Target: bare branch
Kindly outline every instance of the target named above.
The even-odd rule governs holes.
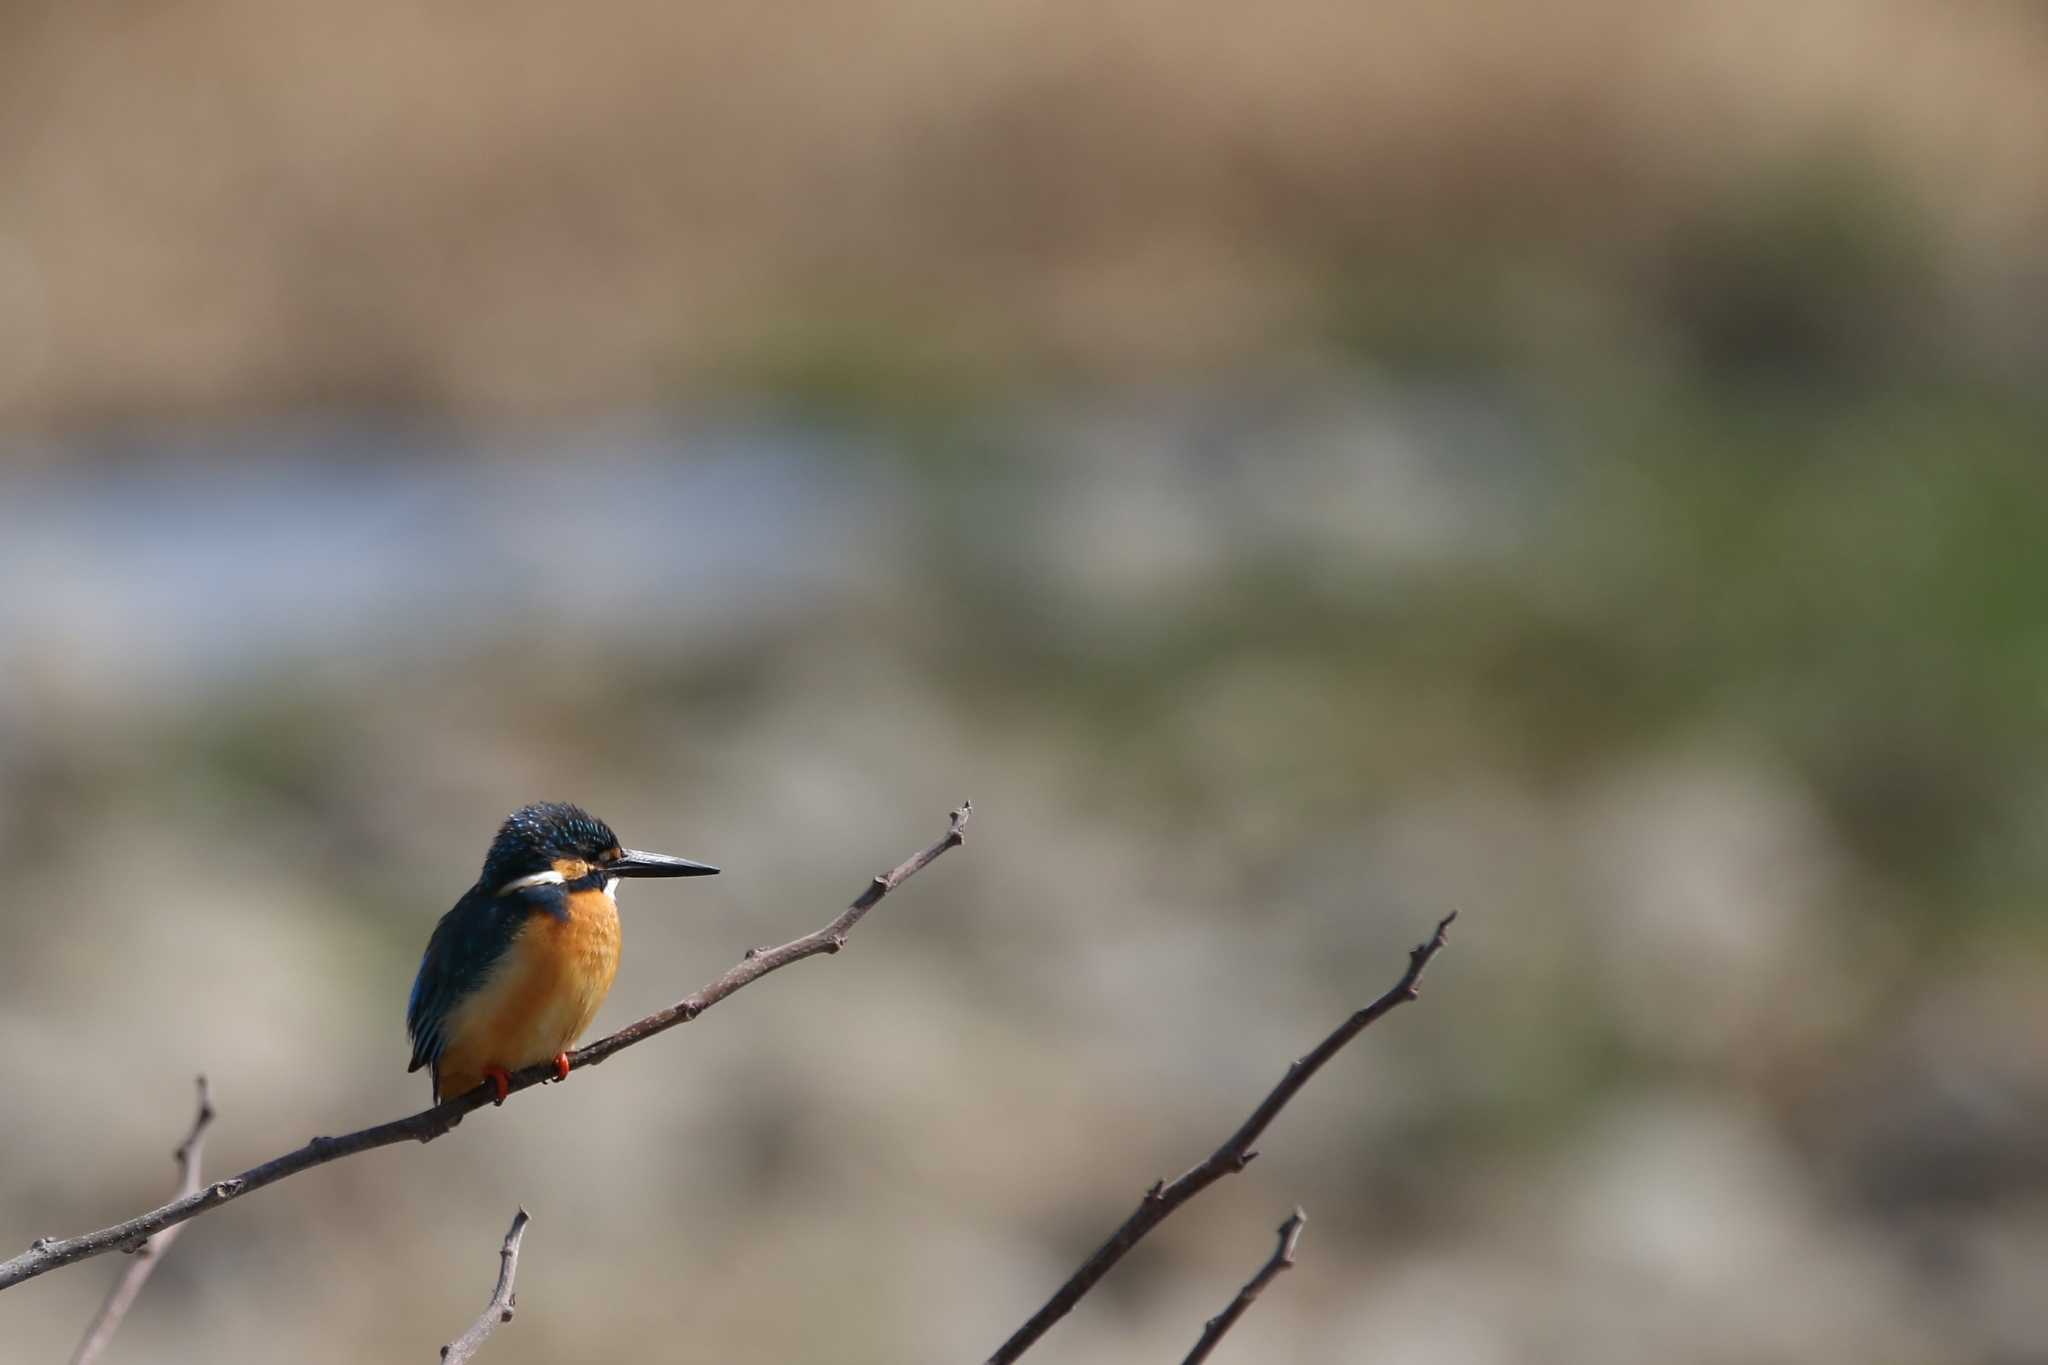
[[[501,1265],[493,1293],[485,1309],[461,1337],[440,1349],[440,1358],[449,1365],[459,1365],[474,1356],[498,1325],[512,1320],[516,1303],[513,1290],[522,1240],[530,1218],[523,1206],[517,1210],[504,1238],[500,1251]]]
[[[1294,1265],[1294,1256],[1306,1219],[1304,1212],[1298,1207],[1277,1229],[1278,1243],[1275,1250],[1258,1272],[1243,1286],[1230,1304],[1220,1313],[1206,1322],[1201,1337],[1185,1359],[1182,1365],[1198,1365],[1207,1358],[1215,1346],[1274,1278]]]
[[[118,1330],[156,1265],[182,1229],[172,1225],[148,1238],[136,1251],[132,1260],[116,1281],[72,1357],[72,1365],[88,1365],[99,1358]],[[205,1075],[196,1077],[197,1109],[192,1127],[173,1155],[180,1168],[178,1194],[180,1198],[192,1195],[199,1188],[204,1135],[215,1116]]]
[[[1010,1365],[1066,1314],[1133,1246],[1176,1209],[1224,1175],[1241,1171],[1257,1155],[1252,1144],[1314,1074],[1364,1029],[1391,1010],[1419,996],[1419,981],[1430,960],[1445,946],[1447,929],[1457,916],[1454,911],[1439,922],[1432,938],[1410,951],[1407,971],[1389,991],[1351,1016],[1304,1057],[1291,1062],[1284,1076],[1239,1128],[1206,1159],[1171,1182],[1159,1181],[1146,1191],[1136,1209],[1099,1249],[1086,1260],[1047,1302],[990,1357],[987,1365]]]
[[[361,1152],[409,1140],[428,1142],[448,1132],[467,1114],[490,1103],[495,1093],[488,1083],[412,1115],[337,1137],[315,1137],[303,1146],[227,1179],[216,1181],[152,1211],[107,1228],[70,1239],[38,1239],[22,1254],[0,1264],[0,1290],[60,1267],[130,1245],[292,1175]],[[778,947],[748,950],[742,960],[695,993],[569,1055],[574,1069],[593,1067],[622,1050],[686,1022],[765,975],[814,955],[835,953],[845,946],[847,935],[880,900],[949,849],[962,844],[972,805],[965,802],[951,814],[948,831],[937,841],[885,874],[878,875],[843,912],[823,928]],[[554,1065],[544,1062],[512,1074],[508,1094],[554,1079]]]

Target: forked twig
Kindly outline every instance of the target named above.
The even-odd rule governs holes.
[[[174,1224],[145,1239],[134,1251],[134,1258],[116,1281],[74,1353],[71,1365],[91,1365],[111,1342],[150,1275],[183,1228]],[[173,1154],[180,1168],[179,1197],[190,1197],[199,1187],[205,1132],[215,1117],[206,1076],[196,1077],[197,1109],[192,1127]]]
[[[1419,997],[1419,981],[1430,960],[1445,946],[1447,929],[1457,916],[1454,911],[1439,922],[1431,939],[1409,951],[1409,965],[1400,980],[1379,998],[1356,1012],[1306,1055],[1290,1063],[1285,1075],[1237,1130],[1206,1159],[1171,1182],[1159,1181],[1146,1191],[1135,1210],[1038,1311],[989,1357],[988,1365],[1010,1365],[1060,1319],[1142,1238],[1184,1203],[1223,1176],[1241,1171],[1257,1155],[1252,1144],[1315,1073],[1364,1029],[1395,1008]]]
[[[1274,1252],[1255,1275],[1244,1285],[1226,1308],[1206,1322],[1201,1337],[1185,1359],[1182,1365],[1198,1365],[1207,1358],[1217,1344],[1274,1278],[1294,1265],[1294,1256],[1307,1218],[1298,1206],[1277,1230],[1278,1243]]]
[[[474,1356],[498,1325],[512,1321],[516,1304],[514,1284],[523,1237],[531,1218],[523,1206],[517,1210],[501,1245],[501,1263],[494,1291],[484,1310],[460,1337],[440,1349],[441,1359],[449,1365],[459,1365]]]

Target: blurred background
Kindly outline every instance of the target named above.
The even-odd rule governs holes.
[[[807,933],[974,798],[974,836],[870,917],[846,954],[765,980],[694,1024],[433,1142],[331,1165],[194,1223],[142,1297],[110,1360],[426,1360],[482,1307],[514,1205],[532,1209],[516,1319],[487,1360],[936,1362],[983,1359],[1126,1213],[1141,1190],[1206,1155],[1304,1048],[1390,982],[1441,912],[1463,914],[1421,1000],[1362,1037],[1274,1125],[1261,1161],[1172,1218],[1029,1357],[1091,1363],[1178,1360],[1303,1204],[1302,1256],[1218,1352],[1232,1361],[2048,1361],[2048,550],[2048,9],[2035,0],[1568,0],[1520,8],[1425,2],[839,4],[22,3],[0,16],[0,767],[0,1251],[110,1223],[165,1199],[197,1071],[213,1078],[212,1174],[423,1105],[401,1021],[417,954],[510,808],[542,796],[583,801],[636,843],[722,864],[720,879],[631,888],[624,964],[599,1030],[668,1004],[758,945]],[[120,1267],[102,1258],[0,1297],[0,1361],[62,1360]]]

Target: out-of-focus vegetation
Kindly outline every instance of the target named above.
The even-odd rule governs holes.
[[[223,1113],[208,1150],[223,1170],[424,1101],[399,1022],[416,954],[509,807],[542,795],[584,800],[634,841],[719,862],[725,877],[628,895],[626,963],[600,1028],[673,1000],[752,945],[804,933],[973,796],[977,837],[876,913],[848,955],[795,969],[692,1026],[431,1144],[330,1167],[199,1222],[158,1273],[119,1348],[140,1360],[403,1359],[452,1336],[477,1308],[511,1206],[536,1212],[503,1359],[979,1360],[1158,1177],[1206,1153],[1299,1050],[1386,981],[1444,908],[1463,914],[1424,1000],[1364,1038],[1276,1127],[1257,1166],[1177,1217],[1042,1348],[1074,1361],[1177,1359],[1299,1200],[1313,1217],[1300,1264],[1231,1338],[1243,1359],[2022,1362],[2039,1354],[2048,1245],[2048,720],[2048,405],[2040,318],[2048,272],[2048,22],[2027,4],[1376,6],[665,6],[313,9],[191,0],[145,11],[16,6],[0,43],[0,389],[11,470],[0,500],[0,1131],[0,1247],[114,1220],[162,1196],[193,1070],[209,1071]],[[0,1361],[68,1350],[112,1271],[93,1265],[0,1295]]]
[[[1373,358],[1431,366],[1504,358],[1529,369],[1738,372],[1801,389],[1907,361],[2022,383],[2042,362],[2048,35],[2037,6],[2002,0],[1818,0],[1800,5],[1569,0],[1534,8],[1292,0],[1278,7],[998,2],[964,9],[892,0],[783,12],[745,4],[612,0],[601,16],[523,0],[471,10],[366,0],[343,14],[243,0],[180,0],[148,9],[28,3],[9,10],[0,62],[0,399],[34,425],[344,405],[504,416],[711,398],[797,376],[837,393],[864,374],[921,408],[951,398],[905,372],[926,356],[946,377],[999,386],[1235,369],[1332,335]]]

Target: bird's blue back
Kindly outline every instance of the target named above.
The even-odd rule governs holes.
[[[406,1022],[414,1044],[409,1072],[431,1064],[439,1058],[447,1042],[446,1031],[451,1014],[462,1001],[478,990],[518,935],[534,907],[525,896],[496,897],[479,882],[438,922],[425,951],[409,999]]]

